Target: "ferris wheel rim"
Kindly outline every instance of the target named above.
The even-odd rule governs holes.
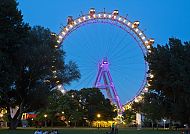
[[[58,45],[55,45],[55,48],[59,48],[66,38],[74,31],[84,25],[91,21],[102,20],[108,20],[114,22],[116,22],[125,27],[129,29],[130,31],[125,30],[127,29],[122,29],[123,28],[119,27],[120,28],[126,32],[136,41],[141,50],[143,54],[143,56],[145,56],[149,53],[151,53],[150,47],[154,42],[152,38],[148,39],[147,37],[142,30],[138,27],[134,28],[133,25],[133,23],[126,18],[122,16],[118,15],[115,18],[113,14],[114,13],[103,12],[100,12],[93,14],[93,18],[92,16],[91,18],[89,14],[83,15],[77,18],[72,20],[73,22],[73,24],[69,24],[69,23],[63,28],[62,28],[60,33],[56,36],[58,37],[57,41]],[[144,60],[145,66],[145,73],[143,81],[139,89],[132,99],[128,100],[124,105],[125,105],[131,102],[136,101],[136,99],[141,98],[139,97],[143,92],[147,92],[145,91],[147,80],[148,75],[147,73],[149,69],[148,67],[148,63]],[[110,24],[118,27],[119,26],[110,23]],[[136,36],[136,37],[134,36],[135,34]],[[139,40],[136,39],[138,38]],[[91,22],[90,24],[92,24]]]

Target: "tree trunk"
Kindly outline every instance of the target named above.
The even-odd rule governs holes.
[[[152,128],[154,131],[154,124],[152,120],[151,125],[152,123]]]
[[[19,121],[18,119],[14,119],[16,120],[12,119],[10,123],[9,129],[11,130],[15,130],[17,128]]]
[[[23,101],[22,101],[14,116],[11,116],[11,111],[12,113],[11,108],[11,107],[7,109],[9,115],[8,118],[10,122],[9,130],[10,129],[11,130],[15,130],[18,126],[18,124],[22,117],[23,112],[22,108],[23,110]]]
[[[51,127],[53,127],[54,126],[53,119],[51,119]]]
[[[75,120],[75,128],[77,126],[77,122]]]

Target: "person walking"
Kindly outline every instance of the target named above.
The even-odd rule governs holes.
[[[115,130],[115,125],[116,124],[112,123],[111,130],[111,134],[114,134]]]
[[[118,125],[116,123],[115,128],[115,134],[118,134]]]

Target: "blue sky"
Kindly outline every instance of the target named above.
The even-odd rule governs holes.
[[[28,23],[33,26],[36,25],[40,25],[48,28],[55,33],[59,33],[61,25],[66,25],[67,16],[72,16],[76,19],[81,13],[86,14],[89,10],[92,7],[96,9],[96,11],[103,11],[104,7],[107,12],[111,12],[115,9],[118,9],[121,16],[126,16],[127,14],[129,20],[133,21],[138,20],[140,21],[140,28],[144,31],[147,36],[155,39],[155,44],[163,44],[167,43],[169,37],[175,37],[179,38],[183,41],[190,41],[190,7],[189,9],[190,1],[188,0],[98,0],[58,0],[32,0],[28,1],[24,0],[18,0],[19,4],[19,8],[21,9],[24,16],[24,21]],[[138,68],[138,71],[134,70],[130,70],[126,73],[120,67],[115,69],[120,71],[121,75],[118,73],[113,72],[113,77],[117,84],[118,80],[121,83],[120,77],[122,77],[123,73],[130,77],[132,81],[136,81],[138,82],[139,74],[142,73],[143,66],[141,70],[138,65],[131,66],[131,68]],[[67,43],[72,42],[71,44],[77,44],[79,46],[83,44],[77,36],[85,36],[86,31],[93,36],[93,27],[87,27],[80,30],[70,35],[66,42]],[[135,95],[136,90],[127,91],[125,95],[119,86],[127,86],[131,84],[130,88],[132,89],[134,84],[136,85],[136,83],[131,82],[127,85],[123,85],[118,86],[118,91],[120,96],[123,103]],[[65,50],[69,49],[67,55],[74,53],[78,56],[81,53],[87,52],[85,49],[77,48],[76,45],[66,45]],[[81,59],[73,58],[69,57],[73,60],[77,60],[75,61],[80,65]],[[137,49],[134,47],[137,51],[133,51],[133,55],[140,55]],[[108,33],[112,31],[107,30],[107,37],[112,38]],[[121,54],[126,58],[131,56],[129,55]],[[83,62],[81,66],[86,66],[83,58],[82,60]],[[118,30],[116,33],[123,35],[123,33]],[[138,60],[134,59],[139,63],[143,61],[140,59]],[[94,80],[88,80],[89,81],[82,84],[89,83]],[[97,28],[102,29],[101,26],[96,26]],[[127,39],[123,42],[126,42],[131,39]],[[93,53],[98,53],[95,49]],[[74,52],[73,49],[79,50]],[[98,39],[99,39],[103,36],[99,36]],[[104,29],[109,29],[109,25],[108,27]],[[129,91],[131,93],[128,97]],[[139,81],[143,81],[141,78]],[[94,74],[96,71],[94,69]],[[111,30],[115,30],[114,28]],[[128,62],[129,60],[125,61]],[[89,42],[89,40],[86,41]]]

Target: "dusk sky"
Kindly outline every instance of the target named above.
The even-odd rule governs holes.
[[[140,20],[140,29],[143,30],[147,37],[155,39],[155,44],[166,44],[169,37],[176,37],[184,41],[190,41],[190,1],[188,0],[69,0],[18,0],[19,4],[19,9],[21,9],[24,16],[24,21],[28,23],[32,26],[36,25],[40,25],[50,29],[52,32],[59,33],[61,29],[59,28],[67,24],[66,20],[68,16],[73,16],[73,18],[79,17],[79,15],[88,13],[90,8],[95,8],[97,12],[101,12],[105,9],[106,12],[111,12],[116,9],[118,9],[121,16],[127,16],[128,19],[132,21]],[[137,59],[131,59],[142,65],[133,64],[133,66],[128,65],[128,69],[138,69],[136,70],[127,70],[125,73],[125,68],[116,67],[118,73],[113,72],[113,80],[118,81],[121,83],[125,83],[123,78],[123,80],[120,79],[124,73],[127,77],[128,76],[127,80],[129,83],[118,85],[118,93],[121,98],[122,103],[124,103],[132,97],[138,89],[135,90],[136,86],[140,84],[142,80],[142,75],[144,72],[143,59],[138,59],[142,57],[141,53],[136,47],[132,48],[131,47],[125,49],[132,49],[137,51],[131,51],[131,54],[125,55],[125,51],[121,52],[122,55],[115,55],[120,57],[124,56],[124,64],[129,63],[129,60],[125,61],[128,57],[136,55]],[[87,40],[85,34],[90,35],[93,39],[100,40],[105,37],[105,41],[110,39],[114,37],[114,35],[110,35],[112,29],[115,33],[123,36],[125,33],[119,29],[108,26],[97,25],[96,27],[87,26],[73,33],[66,41],[64,45],[67,47],[64,48],[69,58],[69,54],[76,53],[75,57],[81,54],[81,57],[85,57],[84,52],[89,51],[82,47],[85,38],[86,42],[91,42],[93,46],[101,43],[93,43],[90,38],[90,36]],[[93,69],[92,77],[87,77],[84,79],[90,79],[78,85],[84,85],[92,82],[95,76],[97,71],[95,65],[95,69]],[[76,61],[79,66],[83,66],[87,67],[85,64],[84,59],[71,58],[72,56],[69,59]],[[123,40],[123,44],[129,44],[133,43],[129,37]],[[90,53],[96,53],[92,56],[98,55],[99,49],[94,47]],[[121,86],[128,86],[132,91],[128,90],[124,91]],[[114,62],[114,58],[110,60],[111,64]],[[121,39],[114,39],[116,43]],[[107,29],[107,31],[100,31],[103,30]],[[78,50],[75,53],[74,49]],[[85,69],[88,74],[90,73]],[[93,36],[97,34],[97,37]],[[91,32],[97,30],[96,32]],[[105,47],[100,47],[103,49]],[[95,60],[94,62],[99,62]],[[86,63],[88,65],[92,64]],[[92,66],[95,64],[93,62]],[[79,35],[81,38],[79,39]],[[118,61],[114,63],[118,63]],[[77,86],[73,86],[73,88]]]

